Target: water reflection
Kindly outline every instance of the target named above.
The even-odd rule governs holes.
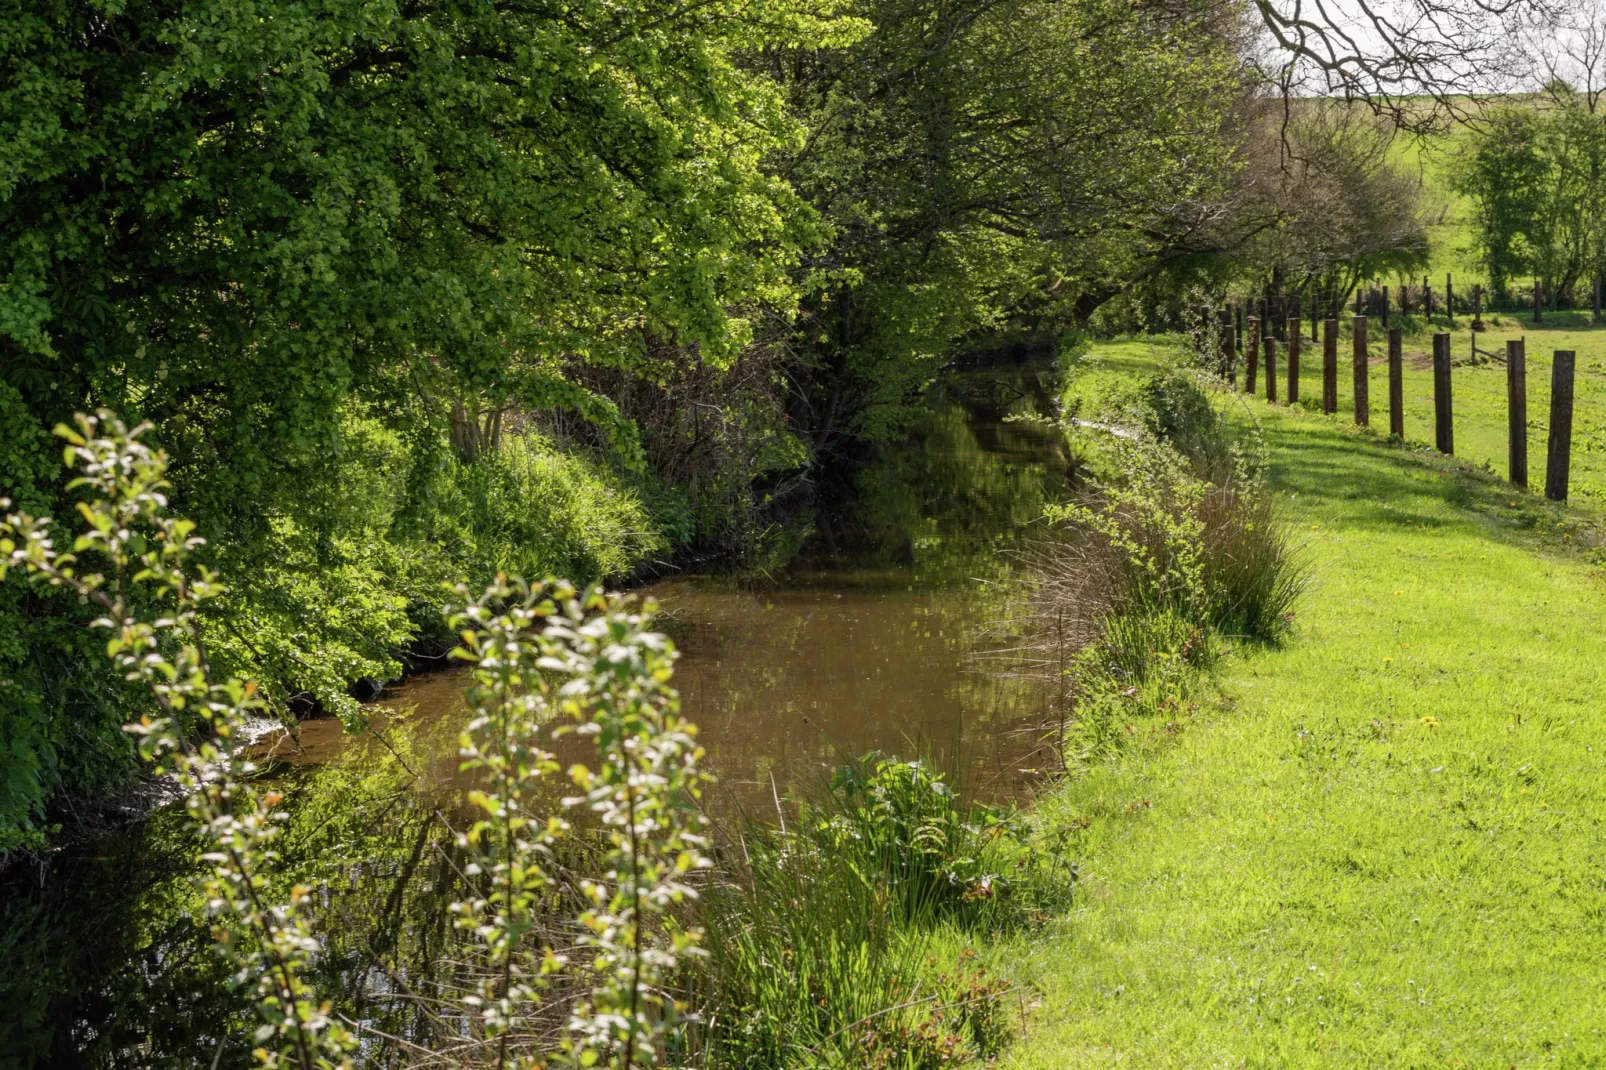
[[[793,565],[761,584],[699,579],[659,584],[654,591],[678,626],[674,634],[684,656],[677,674],[685,705],[700,723],[725,794],[746,807],[762,809],[789,786],[803,786],[847,756],[877,750],[927,755],[960,775],[968,787],[991,794],[1015,794],[1047,761],[1037,746],[1044,713],[1040,696],[978,671],[972,654],[983,626],[1001,611],[989,582],[1005,578],[1009,551],[1040,519],[1045,503],[1065,498],[1074,472],[1061,434],[1038,419],[1052,411],[1053,381],[1049,367],[1029,361],[953,370],[935,386],[910,439],[861,470],[854,493],[820,515],[812,536]]]
[[[1058,433],[1025,417],[1049,412],[1054,386],[1047,366],[1029,361],[952,369],[932,390],[908,441],[868,463],[840,504],[820,510],[796,560],[761,580],[696,576],[653,586],[682,654],[676,680],[722,780],[713,805],[762,813],[839,762],[872,749],[925,754],[959,772],[969,787],[990,794],[1017,794],[1048,761],[1037,745],[1044,712],[1037,694],[973,670],[978,627],[1000,611],[992,582],[1007,576],[1008,551],[1069,485],[1073,466]],[[460,895],[460,874],[448,827],[458,813],[464,780],[457,770],[456,737],[463,724],[459,675],[444,673],[412,680],[390,694],[371,734],[352,740],[332,721],[314,721],[270,745],[293,812],[282,845],[287,872],[321,889],[320,926],[328,948],[317,983],[372,1030],[367,1056],[374,1065],[400,1064],[407,1043],[422,1041],[432,1026],[415,1001],[448,987],[455,938],[445,905]],[[248,1063],[250,1010],[221,977],[206,934],[189,921],[195,895],[186,877],[193,853],[177,814],[165,814],[94,846],[9,875],[0,896],[0,1066],[233,1066]]]

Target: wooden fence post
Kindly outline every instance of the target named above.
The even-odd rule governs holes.
[[[1447,273],[1446,277],[1445,298],[1445,306],[1446,314],[1449,326],[1453,329],[1454,325],[1453,290],[1453,283],[1451,274]]]
[[[1430,280],[1429,276],[1424,276],[1423,288],[1424,298],[1424,311],[1425,319],[1431,320],[1433,312],[1433,301]]]
[[[1302,337],[1302,322],[1297,316],[1289,322],[1288,331],[1287,378],[1285,394],[1287,403],[1292,406],[1297,403],[1299,394],[1299,368]]]
[[[1236,351],[1232,312],[1230,308],[1224,307],[1218,313],[1220,336],[1218,343],[1220,354],[1220,375],[1226,382],[1236,384]]]
[[[1390,326],[1391,304],[1390,290],[1389,286],[1383,285],[1381,292],[1381,311],[1383,323],[1383,327],[1387,330]]]
[[[1517,339],[1506,342],[1508,399],[1508,466],[1510,483],[1526,490],[1528,486],[1527,445],[1527,415],[1525,339]]]
[[[1447,333],[1436,333],[1433,337],[1433,356],[1436,448],[1443,454],[1453,455],[1453,415],[1451,391],[1451,336]]]
[[[1537,324],[1541,322],[1542,318],[1542,289],[1540,279],[1536,276],[1534,280],[1533,295],[1533,322]]]
[[[1368,318],[1363,315],[1355,317],[1352,324],[1353,336],[1353,369],[1354,423],[1359,426],[1369,426],[1369,364],[1368,341]]]
[[[1573,413],[1575,352],[1558,350],[1554,354],[1552,369],[1552,381],[1545,495],[1550,501],[1567,502],[1570,462],[1570,447]]]
[[[1274,333],[1269,332],[1262,338],[1262,343],[1266,384],[1266,398],[1268,402],[1274,403],[1278,400],[1276,350],[1276,342]]]
[[[1322,412],[1333,415],[1337,410],[1337,358],[1339,322],[1336,318],[1328,318],[1324,323],[1323,354],[1323,374]]]
[[[1251,395],[1256,392],[1257,370],[1261,341],[1261,317],[1251,315],[1247,318],[1246,375],[1244,390]]]
[[[1482,284],[1475,284],[1473,288],[1473,321],[1470,329],[1475,333],[1486,330],[1481,318],[1482,304]],[[1473,346],[1475,358],[1476,344],[1474,340]]]
[[[1240,352],[1245,352],[1244,322],[1243,307],[1238,304],[1234,304],[1235,328],[1237,350]]]
[[[1391,328],[1388,332],[1388,373],[1390,416],[1390,434],[1404,440],[1403,390],[1403,328]]]

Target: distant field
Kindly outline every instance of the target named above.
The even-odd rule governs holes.
[[[1431,264],[1429,270],[1436,291],[1441,293],[1445,274],[1453,273],[1459,289],[1469,294],[1473,282],[1486,282],[1483,270],[1472,251],[1468,220],[1472,207],[1469,200],[1453,190],[1456,156],[1466,147],[1469,130],[1459,126],[1438,139],[1427,141],[1400,136],[1392,147],[1399,163],[1419,178],[1425,193],[1426,206],[1433,222],[1429,229]]]
[[[1469,295],[1473,283],[1487,283],[1485,270],[1473,251],[1469,221],[1473,206],[1469,199],[1454,191],[1454,180],[1459,158],[1471,144],[1472,128],[1459,124],[1434,138],[1397,137],[1392,146],[1395,159],[1410,172],[1418,176],[1426,195],[1425,202],[1432,222],[1429,227],[1430,253],[1429,272],[1436,292],[1441,294],[1445,273],[1453,274],[1458,293]],[[1537,97],[1505,97],[1505,104],[1537,106]]]

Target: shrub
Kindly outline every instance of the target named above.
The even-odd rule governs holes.
[[[665,989],[681,962],[700,953],[701,928],[683,924],[676,913],[697,895],[687,881],[708,863],[697,801],[705,781],[695,727],[679,717],[678,696],[668,684],[675,650],[666,638],[647,629],[651,610],[630,613],[622,597],[579,591],[562,581],[536,586],[500,577],[480,595],[470,599],[453,618],[465,641],[457,655],[475,665],[468,700],[474,716],[462,739],[463,768],[482,770],[485,786],[468,795],[478,817],[458,838],[478,887],[455,907],[460,925],[476,936],[485,957],[476,991],[465,998],[477,1040],[496,1066],[538,1066],[552,1049],[535,1025],[553,974],[564,972],[579,992],[567,999],[567,1023],[559,1047],[576,1065],[629,1068],[656,1064],[685,1010]],[[575,732],[595,740],[597,766],[575,765],[568,772],[579,794],[563,801],[566,809],[584,811],[601,831],[600,868],[579,880],[578,936],[565,945],[534,938],[542,913],[562,913],[547,891],[552,844],[569,832],[568,822],[535,808],[550,798],[540,783],[558,767],[541,745],[542,731],[557,720],[556,733]]]
[[[236,579],[197,613],[198,636],[218,674],[257,680],[264,715],[285,719],[315,711],[337,714],[354,729],[363,719],[350,687],[356,680],[394,680],[413,651],[441,656],[457,641],[446,625],[448,584],[466,578],[483,587],[499,572],[564,573],[586,582],[627,574],[667,546],[631,477],[589,453],[558,450],[539,435],[508,436],[502,450],[465,465],[427,439],[412,443],[354,404],[343,414],[338,442],[305,485],[296,519],[280,514],[247,517],[248,533],[217,530],[218,542],[196,547],[197,561]],[[101,644],[86,640],[89,619],[74,595],[12,582],[0,584],[0,851],[45,845],[39,826],[54,792],[95,800],[123,787],[137,766],[122,725],[143,700],[114,673]],[[58,473],[57,462],[26,438],[0,469],[0,482],[21,488],[20,506],[36,514],[48,510],[53,496],[40,489]],[[0,392],[0,425],[14,422]]]
[[[552,973],[566,971],[573,987],[559,1050],[576,1065],[628,1068],[656,1064],[684,1009],[665,990],[680,961],[697,954],[701,931],[676,915],[695,894],[687,880],[707,863],[696,802],[703,782],[695,727],[681,719],[671,677],[673,646],[619,598],[557,582],[534,586],[500,576],[476,598],[459,587],[462,657],[475,665],[468,699],[474,718],[462,739],[463,768],[481,770],[485,785],[469,794],[479,817],[460,834],[472,894],[456,905],[461,924],[480,941],[485,968],[465,1008],[452,1058],[482,1050],[499,1066],[540,1066],[555,1047],[527,1030]],[[205,851],[199,889],[217,949],[240,986],[253,994],[260,1019],[254,1038],[259,1066],[318,1070],[349,1066],[356,1042],[308,981],[320,948],[309,923],[311,889],[297,884],[280,900],[273,896],[282,796],[250,786],[255,767],[244,755],[246,721],[265,707],[256,684],[214,673],[199,627],[202,608],[227,591],[195,557],[202,544],[192,522],[173,516],[167,505],[166,457],[139,441],[149,426],[128,430],[108,412],[60,433],[91,497],[79,509],[88,525],[67,553],[56,549],[50,519],[15,511],[0,521],[0,581],[12,569],[77,595],[105,614],[95,624],[111,636],[105,650],[119,673],[148,692],[153,711],[127,727],[156,771],[174,775]],[[540,911],[553,909],[543,865],[569,825],[534,808],[548,798],[537,782],[557,769],[537,737],[554,718],[597,744],[597,766],[574,765],[569,774],[579,793],[563,804],[585,811],[598,828],[600,866],[577,884],[583,906],[571,915],[564,946],[530,940]],[[104,559],[110,572],[85,571],[79,557]]]
[[[147,690],[154,710],[127,727],[156,771],[171,773],[185,793],[185,810],[206,845],[199,885],[216,946],[234,971],[237,984],[254,994],[261,1021],[254,1038],[259,1065],[314,1070],[344,1066],[355,1041],[305,980],[317,946],[307,921],[309,888],[296,885],[285,900],[273,901],[266,889],[282,814],[278,792],[257,793],[246,783],[255,767],[241,754],[247,720],[263,707],[255,686],[236,677],[214,679],[200,636],[199,611],[223,589],[194,556],[201,543],[191,522],[172,516],[167,507],[166,457],[138,441],[149,425],[129,430],[109,412],[94,418],[79,416],[77,430],[61,427],[69,461],[83,472],[68,488],[87,487],[92,496],[79,507],[86,526],[67,552],[57,550],[48,518],[12,512],[0,524],[0,580],[12,568],[74,593],[105,614],[94,623],[109,635],[105,651],[123,677]],[[85,571],[79,556],[105,561],[110,573]]]
[[[639,494],[605,463],[574,451],[560,451],[540,435],[529,433],[506,438],[501,448],[470,464],[448,460],[436,482],[435,517],[430,533],[432,543],[443,546],[460,572],[485,583],[497,570],[510,574],[571,576],[587,582],[625,575],[666,546]]]
[[[1176,370],[1150,375],[1141,385],[1143,425],[1150,434],[1168,443],[1187,460],[1194,474],[1201,479],[1219,484],[1243,477],[1243,464],[1229,431],[1208,394],[1200,385],[1196,375]]]
[[[1293,619],[1294,610],[1307,581],[1307,569],[1288,525],[1277,516],[1270,494],[1255,485],[1231,484],[1210,489],[1200,504],[1203,533],[1204,580],[1209,596],[1209,622],[1214,631],[1272,643],[1284,637]]]
[[[952,918],[968,928],[990,928],[1002,923],[1018,867],[1022,831],[1017,816],[995,807],[963,802],[944,777],[925,762],[892,759],[872,754],[837,771],[824,800],[801,811],[827,851],[862,852],[871,860],[889,894],[897,898],[905,919]]]
[[[1172,708],[1185,701],[1195,675],[1213,659],[1221,636],[1277,642],[1289,627],[1306,575],[1289,531],[1276,515],[1272,499],[1257,479],[1259,444],[1247,454],[1237,446],[1196,377],[1171,371],[1101,395],[1120,399],[1109,419],[1093,422],[1108,431],[1108,469],[1118,477],[1095,487],[1081,500],[1047,510],[1058,534],[1029,553],[1028,610],[1009,668],[1054,683],[1075,715],[1066,725],[1067,763],[1094,761],[1124,745],[1130,714]]]

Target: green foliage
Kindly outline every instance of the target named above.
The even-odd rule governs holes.
[[[1528,109],[1504,108],[1491,115],[1489,133],[1473,142],[1456,185],[1458,191],[1472,198],[1476,208],[1473,218],[1473,235],[1496,296],[1505,299],[1513,276],[1527,271],[1534,260],[1530,234],[1543,241],[1543,186],[1548,168],[1537,146],[1540,115]]]
[[[1140,616],[1173,611],[1227,633],[1272,640],[1283,633],[1304,578],[1288,531],[1276,518],[1259,480],[1265,464],[1263,442],[1252,424],[1241,444],[1230,431],[1201,374],[1170,367],[1135,375],[1124,369],[1102,369],[1096,363],[1066,386],[1065,412],[1091,414],[1093,427],[1109,439],[1101,468],[1112,475],[1096,508],[1084,506],[1051,507],[1050,516],[1093,532],[1123,560],[1115,606],[1137,607]]]
[[[605,463],[574,451],[560,451],[536,434],[511,437],[500,449],[469,465],[449,459],[438,480],[428,541],[451,552],[455,565],[470,576],[497,571],[534,575],[560,575],[595,578],[624,576],[653,554],[667,548],[639,494]]]
[[[863,31],[859,22],[785,0],[656,6],[427,5],[129,4],[50,0],[7,8],[0,51],[0,491],[37,514],[64,511],[43,439],[73,412],[105,406],[153,424],[152,439],[170,452],[174,499],[207,539],[205,562],[238,578],[227,601],[200,624],[224,665],[258,677],[275,706],[293,698],[352,715],[343,693],[354,678],[395,676],[396,656],[420,627],[440,633],[438,583],[455,572],[488,577],[506,557],[587,577],[629,571],[658,541],[630,503],[575,506],[597,482],[572,466],[534,464],[518,446],[500,476],[484,560],[451,561],[458,547],[392,539],[396,517],[427,521],[441,448],[468,416],[573,413],[628,471],[642,463],[639,435],[614,400],[580,385],[586,369],[637,369],[647,336],[671,338],[716,368],[730,365],[763,315],[785,314],[797,301],[792,269],[817,227],[794,190],[763,164],[801,134],[773,80],[746,61],[764,49],[842,47]],[[116,782],[116,756],[100,757],[121,713],[71,634],[84,623],[71,601],[23,595],[13,584],[0,593],[0,748],[10,752],[0,828],[35,819],[56,786]],[[563,517],[548,521],[537,486],[555,491]]]
[[[662,552],[737,552],[764,568],[796,549],[782,514],[808,492],[821,461],[908,430],[911,400],[952,347],[988,332],[1054,330],[1151,254],[1176,205],[1218,193],[1228,164],[1217,148],[1238,75],[1233,36],[1208,4],[1159,11],[1110,1],[969,3],[942,14],[902,0],[805,5],[793,0],[631,5],[323,5],[39,0],[8,11],[0,49],[0,489],[36,514],[63,513],[44,429],[103,405],[144,422],[170,457],[174,503],[196,522],[206,564],[237,579],[199,624],[223,671],[256,677],[274,709],[319,707],[358,720],[347,690],[356,678],[393,678],[409,647],[443,648],[441,581],[487,582],[498,569],[590,579],[625,575]],[[127,770],[116,687],[74,637],[85,620],[72,600],[26,593],[13,584],[0,591],[0,753],[10,753],[0,808],[1,844],[39,820],[58,786],[103,790]]]
[[[548,906],[542,862],[566,822],[533,817],[538,780],[558,768],[536,738],[559,713],[599,748],[597,769],[576,764],[569,773],[581,795],[567,801],[599,823],[605,840],[602,871],[583,881],[577,975],[590,994],[572,1005],[564,1052],[578,1065],[651,1066],[677,1023],[678,1004],[661,993],[682,959],[696,954],[701,931],[677,924],[676,914],[695,894],[686,880],[706,865],[697,800],[704,781],[694,726],[680,719],[671,677],[674,648],[618,597],[558,584],[536,587],[500,578],[453,617],[465,643],[458,655],[476,666],[468,700],[476,715],[462,738],[463,768],[481,771],[487,785],[469,795],[480,816],[458,838],[484,891],[458,904],[461,924],[482,941],[490,967],[468,1004],[499,1065],[508,1065],[509,1042],[536,1005],[544,977],[567,965],[559,951],[529,946],[537,910]],[[11,512],[0,525],[0,580],[12,569],[73,592],[106,614],[95,625],[113,634],[105,649],[120,673],[149,692],[154,712],[127,726],[157,774],[173,775],[204,849],[199,887],[217,950],[239,986],[253,993],[262,1023],[254,1035],[258,1065],[309,1070],[346,1066],[356,1043],[307,979],[320,948],[307,919],[310,888],[295,884],[283,902],[271,898],[283,794],[249,787],[256,766],[244,757],[247,721],[265,708],[256,686],[234,677],[214,682],[199,623],[202,606],[226,593],[214,574],[193,559],[203,541],[167,508],[166,457],[139,442],[148,426],[129,431],[109,413],[60,430],[90,498],[78,510],[88,525],[67,554],[55,549],[49,519]],[[518,1064],[543,1065],[542,1052],[518,1037]],[[79,558],[105,558],[112,573],[82,572]],[[147,592],[156,614],[131,600],[136,589]]]
[[[1095,547],[1093,553],[1113,564],[1113,613],[1144,615],[1172,612],[1205,621],[1210,596],[1204,578],[1204,524],[1200,509],[1208,486],[1189,472],[1180,454],[1161,443],[1140,439],[1119,439],[1116,448],[1124,478],[1103,487],[1097,501],[1049,507],[1046,512],[1051,521],[1082,531]]]
[[[728,3],[686,12],[673,6],[572,6],[561,17],[539,6],[304,9],[266,2],[246,18],[222,5],[188,9],[61,3],[16,12],[1,57],[11,73],[0,119],[12,131],[0,169],[9,278],[1,323],[17,354],[81,356],[75,383],[58,382],[57,397],[126,361],[156,407],[181,406],[186,392],[205,384],[261,405],[248,422],[266,441],[229,437],[256,458],[327,441],[336,402],[384,362],[448,372],[466,387],[489,387],[506,376],[511,354],[622,353],[634,347],[623,335],[640,324],[727,355],[748,331],[732,308],[760,298],[785,304],[795,201],[785,184],[760,171],[762,156],[795,134],[771,82],[737,63],[751,50],[841,44],[857,31],[826,8],[804,11],[783,3]],[[130,265],[163,266],[159,287],[131,288],[117,272]],[[116,54],[81,45],[86,33],[123,42]]]
[[[1197,378],[1178,371],[1150,375],[1141,385],[1143,425],[1148,432],[1167,443],[1187,460],[1192,470],[1202,478],[1219,483],[1245,475],[1243,459],[1209,395],[1201,387]]]
[[[1571,92],[1559,92],[1550,108],[1497,108],[1487,123],[1469,134],[1454,187],[1473,202],[1471,237],[1497,297],[1506,300],[1513,276],[1530,273],[1541,277],[1553,298],[1606,272],[1606,228],[1600,221],[1598,207],[1606,193],[1606,120]]]
[[[123,689],[105,679],[104,645],[87,638],[83,626],[89,619],[73,597],[57,592],[41,592],[15,580],[0,583],[0,856],[14,849],[43,847],[45,838],[38,826],[45,799],[64,779],[77,790],[92,793],[117,780],[129,764],[129,750],[120,728],[127,711],[113,707],[126,700]],[[0,379],[0,495],[9,496],[15,508],[37,515],[49,510],[60,465],[46,431],[37,424],[17,389]],[[104,673],[100,679],[72,680],[63,663],[87,660]],[[58,711],[78,687],[93,697],[64,718]]]
[[[1134,375],[1119,367],[1105,368],[1096,360],[1069,363],[1062,393],[1062,420],[1090,424],[1098,428],[1128,428],[1170,445],[1200,479],[1220,481],[1237,474],[1252,476],[1256,465],[1253,448],[1247,454],[1231,437],[1212,400],[1216,380],[1199,372],[1178,367]],[[1120,473],[1126,459],[1123,455],[1101,466]]]
[[[536,586],[500,577],[477,598],[458,588],[467,604],[452,618],[464,641],[455,655],[475,665],[468,700],[474,716],[461,740],[462,769],[479,771],[485,786],[469,792],[476,818],[457,838],[470,861],[466,873],[484,890],[454,905],[459,925],[475,934],[486,955],[476,994],[465,999],[495,1066],[542,1066],[552,1050],[530,1031],[551,975],[570,969],[586,993],[571,1003],[561,1051],[573,1065],[630,1068],[658,1064],[664,1043],[680,1029],[681,1005],[664,991],[682,961],[700,954],[701,929],[678,924],[678,912],[697,895],[687,881],[709,865],[697,801],[709,776],[700,770],[695,727],[678,716],[678,696],[669,684],[675,650],[664,636],[647,630],[651,611],[629,613],[623,598],[555,582]],[[559,768],[540,742],[549,726],[558,735],[574,731],[595,741],[597,768],[576,764],[568,772],[580,794],[563,802],[569,809],[583,809],[602,831],[601,870],[580,879],[579,942],[556,948],[535,938],[542,912],[559,908],[547,891],[552,845],[570,829],[561,817],[537,813],[550,799],[540,782]]]
[[[1010,1037],[1003,1000],[1009,987],[969,961],[975,952],[961,952],[959,963],[946,973],[927,952],[948,933],[969,939],[1022,925],[1044,909],[1067,902],[1076,875],[1057,853],[1031,844],[1020,815],[961,800],[946,781],[924,764],[872,755],[838,772],[822,801],[800,805],[793,823],[780,829],[749,825],[742,838],[740,865],[733,860],[707,892],[698,916],[706,919],[710,960],[703,981],[715,1012],[705,1039],[716,1066],[883,1067],[937,1070],[996,1055]]]
[[[1215,661],[1225,637],[1274,642],[1286,635],[1307,575],[1285,523],[1277,516],[1261,480],[1265,450],[1252,426],[1246,453],[1235,440],[1199,375],[1144,361],[1108,362],[1096,355],[1082,362],[1066,390],[1066,412],[1081,436],[1098,435],[1103,478],[1083,500],[1049,507],[1045,515],[1059,527],[1058,538],[1034,554],[1020,659],[1023,671],[1061,689],[1075,709],[1064,728],[1063,757],[1068,768],[1082,772],[1126,750],[1135,739],[1134,718],[1177,715],[1199,689],[1201,672]]]
[[[1011,911],[1014,878],[1036,875],[1036,867],[1020,849],[1022,829],[1017,816],[989,806],[963,802],[949,784],[925,762],[888,759],[873,753],[834,774],[825,806],[806,810],[801,819],[816,821],[821,840],[847,852],[866,851],[875,861],[890,894],[900,901],[902,914],[910,919],[949,918],[982,931],[1001,925]]]
[[[397,655],[415,646],[443,651],[452,644],[446,625],[444,586],[462,576],[486,583],[499,571],[564,572],[589,580],[622,576],[667,546],[637,487],[641,481],[592,454],[559,450],[533,432],[508,437],[502,449],[466,464],[447,452],[418,451],[374,417],[350,411],[343,418],[340,453],[326,460],[300,500],[301,521],[278,516],[247,542],[197,549],[211,565],[251,579],[219,593],[196,620],[210,658],[222,671],[259,681],[269,715],[320,707],[357,727],[363,716],[349,689],[355,679],[392,680],[402,673]],[[0,696],[0,743],[9,751],[0,790],[0,846],[37,845],[46,800],[58,789],[95,797],[121,786],[134,766],[121,726],[140,700],[109,674],[103,651],[87,639],[77,600],[12,582],[0,584],[0,610],[19,622],[0,636]]]
[[[875,31],[851,48],[802,56],[783,69],[792,105],[811,131],[801,150],[786,157],[787,173],[834,230],[828,255],[813,276],[800,332],[815,371],[810,407],[820,446],[838,436],[875,441],[896,431],[907,414],[901,403],[930,378],[938,361],[957,341],[1014,326],[1056,326],[1079,315],[1078,302],[1116,286],[1164,240],[1171,205],[1218,191],[1230,165],[1218,139],[1237,84],[1233,49],[1209,8],[1185,5],[1167,11],[1099,0],[1067,5],[1021,0],[955,3],[936,16],[928,5],[898,0],[867,0],[855,7]]]
[[[1210,622],[1222,634],[1263,641],[1277,641],[1287,634],[1308,579],[1308,564],[1288,524],[1279,516],[1264,486],[1231,483],[1213,490],[1202,503],[1204,535],[1204,582],[1210,593]]]
[[[0,522],[0,580],[12,568],[78,594],[105,614],[94,625],[112,634],[105,650],[125,679],[148,690],[157,711],[126,727],[158,774],[170,773],[184,792],[187,815],[206,843],[200,885],[217,950],[235,973],[235,984],[253,992],[262,1023],[255,1032],[257,1062],[264,1067],[329,1068],[346,1065],[355,1040],[317,999],[305,976],[318,946],[306,919],[309,889],[297,885],[283,903],[268,898],[266,874],[276,857],[272,845],[283,817],[278,792],[256,793],[245,782],[255,767],[241,754],[247,720],[263,706],[253,685],[233,677],[219,683],[212,678],[196,620],[202,605],[222,592],[213,574],[192,559],[201,542],[192,522],[174,517],[167,508],[166,458],[138,441],[148,426],[129,430],[107,411],[94,418],[79,416],[77,431],[61,426],[68,462],[84,472],[70,486],[88,488],[91,498],[78,509],[86,525],[68,553],[56,550],[47,519],[14,512]],[[111,574],[81,570],[80,555],[106,560]],[[132,600],[138,584],[161,609],[153,615]]]

